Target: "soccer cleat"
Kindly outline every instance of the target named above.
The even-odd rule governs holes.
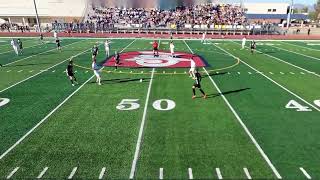
[[[101,85],[101,83],[98,83],[98,85]]]
[[[204,94],[203,99],[206,99],[207,97],[207,95],[205,95]]]
[[[72,86],[75,86],[73,83]]]
[[[197,96],[192,96],[192,99],[195,99],[196,97]]]

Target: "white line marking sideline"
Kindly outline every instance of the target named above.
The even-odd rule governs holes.
[[[216,172],[218,179],[223,179],[221,172],[219,168],[214,169],[216,170]]]
[[[308,47],[300,46],[298,45],[285,42],[279,42],[282,43],[290,45],[301,48],[303,48],[315,51],[320,51],[320,50],[316,49],[313,49]],[[298,48],[298,50],[299,50],[299,49]]]
[[[159,179],[162,180],[163,178],[163,168],[160,168],[159,171]]]
[[[307,179],[312,179],[310,175],[308,174],[304,168],[300,167],[300,169]]]
[[[136,148],[133,161],[132,164],[130,175],[129,179],[133,179],[135,174],[137,162],[139,157],[141,144],[142,143],[142,139],[144,128],[144,123],[145,125],[147,111],[149,99],[151,91],[152,81],[153,83],[154,72],[155,68],[153,68],[151,75],[151,80],[150,80],[146,98],[144,110],[141,124],[139,132],[138,139],[136,144]]]
[[[320,59],[312,56],[307,55],[292,51],[278,47],[272,46],[279,49],[285,51],[300,55],[306,57],[316,60],[318,60],[319,62]]]
[[[320,111],[320,109],[316,107],[315,106],[304,99],[291,91],[277,82],[275,81],[271,78],[262,73],[260,74],[265,77],[267,79],[280,87],[289,93],[302,101],[315,109],[315,110]],[[238,58],[236,57],[232,54],[222,48],[218,46],[214,45],[215,46],[221,50],[227,53],[231,56],[235,58]],[[240,59],[241,62],[249,67],[253,70],[257,72],[259,72],[259,71],[245,62]]]
[[[99,175],[99,179],[103,179],[105,175],[106,169],[106,167],[103,167]]]
[[[247,179],[252,179],[252,178],[247,168],[243,168],[244,171],[246,175]]]
[[[44,175],[48,169],[48,167],[45,167],[42,171],[37,177],[37,179],[41,179]]]
[[[36,54],[30,56],[17,60],[10,63],[5,64],[2,66],[7,66],[21,61],[31,58],[38,55],[44,54],[48,52],[50,52],[56,50],[56,48],[46,51]],[[83,40],[81,41],[77,41],[69,44],[63,47],[67,47],[76,43],[80,42],[84,41]]]
[[[245,131],[250,138],[251,140],[258,150],[269,166],[278,179],[282,179],[282,178],[278,171],[272,163],[261,147],[257,142],[249,130],[243,122],[238,114],[234,109],[226,98],[223,94],[220,89],[212,78],[209,74],[205,68],[202,69],[205,71],[212,83],[220,94],[221,94],[221,96],[227,105],[234,115]],[[193,52],[191,48],[190,48],[188,44],[184,41],[192,54]],[[221,48],[219,47],[215,45],[216,47]],[[227,51],[224,52],[228,53]],[[232,56],[234,57],[233,54]]]
[[[188,168],[188,171],[189,179],[192,180],[193,178],[192,168]]]
[[[72,179],[74,176],[78,168],[79,167],[74,167],[72,171],[68,177],[68,179]]]
[[[6,179],[10,179],[19,169],[21,167],[16,167],[6,178]]]
[[[24,47],[24,49],[32,48],[33,47],[41,45],[42,44],[37,44],[35,45]],[[10,50],[5,52],[0,53],[0,55],[3,54],[11,52],[14,52],[14,50]]]
[[[92,50],[90,49],[92,48],[88,49],[75,55],[68,58],[52,66],[47,68],[47,69],[44,70],[46,71],[40,71],[40,72],[33,75],[14,84],[0,91],[0,93],[1,93],[15,86],[28,80],[43,73],[44,72],[57,66],[63,63],[68,60],[72,57],[76,57],[87,52],[87,51]],[[28,72],[34,72],[32,71],[34,70],[30,71]]]
[[[56,111],[66,102],[75,94],[86,84],[94,77],[96,76],[94,75],[93,75],[71,94],[63,101],[54,109],[45,117],[31,129],[23,136],[14,144],[0,156],[0,160],[2,159],[9,153],[18,145],[26,138],[36,129],[44,122]],[[135,40],[133,41],[120,52],[122,52],[134,42],[135,42]]]

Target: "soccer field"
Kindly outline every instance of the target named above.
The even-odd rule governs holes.
[[[174,40],[176,54],[186,53],[199,56],[205,67],[198,67],[203,77],[202,87],[209,97],[204,100],[197,89],[197,99],[192,99],[192,87],[194,80],[188,74],[189,68],[175,65],[184,63],[177,59],[173,67],[161,66],[163,61],[151,58],[143,59],[138,67],[121,67],[116,70],[108,65],[101,70],[102,86],[97,86],[91,67],[91,49],[94,44],[99,43],[100,52],[97,58],[101,65],[108,64],[103,45],[105,39],[62,39],[62,51],[57,51],[51,39],[40,45],[38,39],[29,38],[24,39],[24,55],[16,56],[9,45],[10,39],[2,38],[0,42],[0,64],[5,66],[0,68],[0,179],[5,178],[102,179],[271,179],[320,179],[320,41],[257,41],[257,51],[252,55],[249,49],[241,49],[241,42],[234,40],[210,40],[206,45],[197,40]],[[130,52],[150,52],[153,39],[111,39],[111,55],[116,51],[122,54]],[[65,71],[69,59],[74,55],[75,71],[79,84],[73,87],[67,77]],[[160,39],[159,44],[162,51],[169,52],[169,39]],[[157,63],[161,65],[151,68],[146,68],[148,63]],[[131,57],[130,61],[142,59]]]

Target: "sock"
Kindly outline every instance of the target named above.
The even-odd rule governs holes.
[[[72,84],[74,84],[73,81],[74,80],[70,80]]]
[[[204,91],[201,89],[200,88],[200,92],[204,95],[205,95]]]
[[[195,94],[195,90],[196,89],[192,88],[193,96],[197,95]]]

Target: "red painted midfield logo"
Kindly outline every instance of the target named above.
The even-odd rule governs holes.
[[[153,52],[151,51],[137,51],[135,52],[127,52],[120,54],[120,65],[117,66],[120,67],[146,67],[167,68],[189,68],[191,64],[191,59],[194,61],[197,67],[205,67],[206,65],[203,61],[199,56],[187,53],[181,52],[176,52],[174,57],[171,57],[171,54],[168,52],[159,52],[159,57],[154,57]],[[115,57],[110,57],[103,66],[108,66],[110,67],[115,66]]]

